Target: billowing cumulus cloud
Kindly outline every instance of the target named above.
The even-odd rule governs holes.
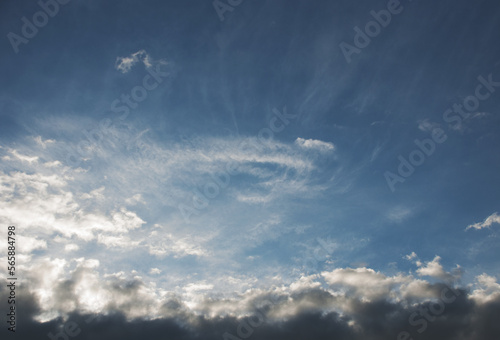
[[[20,316],[25,320],[19,330],[19,336],[40,332],[54,335],[76,323],[80,339],[104,339],[108,337],[131,339],[138,334],[144,337],[156,337],[163,331],[169,338],[196,339],[241,339],[253,337],[257,339],[286,338],[301,339],[312,334],[317,338],[360,339],[387,339],[407,336],[416,339],[495,339],[500,333],[495,317],[500,311],[500,286],[495,278],[484,274],[477,277],[476,286],[468,288],[442,283],[432,283],[414,278],[410,273],[387,276],[368,268],[340,268],[333,271],[301,278],[289,285],[278,285],[264,289],[250,289],[238,295],[211,295],[214,285],[204,282],[189,284],[177,293],[165,291],[137,276],[127,276],[122,273],[102,276],[98,273],[100,261],[80,258],[69,262],[61,259],[42,259],[24,268],[29,274],[30,284],[18,292],[22,295],[24,308],[19,310]],[[2,286],[0,293],[6,299],[7,290]],[[307,331],[307,336],[298,331],[304,327]],[[157,275],[159,270],[151,269]]]

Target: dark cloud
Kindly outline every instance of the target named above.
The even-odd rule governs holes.
[[[228,316],[212,318],[186,313],[179,302],[173,301],[167,305],[173,316],[151,320],[134,319],[129,321],[124,314],[118,311],[102,315],[86,315],[72,312],[64,321],[61,317],[48,322],[37,322],[34,318],[42,311],[34,295],[30,294],[24,289],[19,289],[17,303],[17,330],[14,339],[50,339],[49,332],[56,340],[73,339],[84,340],[175,339],[195,340],[228,339],[251,339],[268,340],[285,339],[289,340],[300,339],[380,340],[397,339],[401,332],[408,332],[411,339],[442,340],[497,340],[500,336],[500,325],[497,320],[500,313],[500,298],[480,303],[473,299],[466,289],[455,290],[457,296],[450,294],[446,296],[456,298],[440,305],[438,299],[429,300],[421,303],[409,306],[402,302],[391,302],[388,298],[367,302],[357,299],[350,300],[349,311],[339,312],[320,310],[306,310],[299,308],[296,314],[282,320],[270,316],[270,309],[264,308],[256,310],[253,315],[240,319]],[[305,300],[317,302],[319,298],[329,299],[329,294],[321,289],[313,289],[295,296],[294,303],[300,303]],[[6,289],[2,288],[0,301],[6,301]],[[438,284],[432,288],[441,291],[446,286]],[[4,329],[2,333],[11,333]],[[177,310],[179,314],[172,313]]]

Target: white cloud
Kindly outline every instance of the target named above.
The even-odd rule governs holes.
[[[49,139],[43,140],[41,136],[38,136],[34,138],[35,142],[39,145],[44,149],[50,144],[56,143],[55,142],[55,140],[51,139]]]
[[[317,275],[311,275],[309,276],[303,276],[297,281],[293,282],[290,286],[290,291],[294,292],[298,292],[311,289],[318,288],[322,285],[321,284],[317,279],[321,276]]]
[[[91,191],[90,193],[85,193],[81,195],[81,198],[84,199],[89,199],[100,200],[104,199],[104,197],[103,193],[105,189],[105,187],[103,186],[99,188]]]
[[[416,253],[414,252],[411,253],[411,254],[404,256],[405,259],[410,261],[417,258],[418,257]]]
[[[479,302],[484,303],[500,298],[500,285],[495,277],[488,275],[484,273],[476,277],[477,284],[478,288],[472,292],[472,297]]]
[[[417,260],[416,263],[418,267],[417,272],[420,276],[428,276],[436,278],[445,281],[452,281],[459,278],[461,276],[462,272],[461,268],[458,266],[454,269],[453,273],[447,272],[444,270],[443,266],[439,263],[441,259],[437,254],[433,260],[424,264],[421,261]]]
[[[53,167],[37,167],[35,163],[24,162],[16,165],[20,171],[0,174],[1,203],[7,208],[0,212],[0,220],[6,223],[17,223],[24,226],[41,239],[58,238],[65,240],[53,250],[48,244],[49,252],[63,250],[66,254],[79,250],[85,251],[87,242],[96,241],[99,246],[126,249],[128,241],[132,247],[145,247],[149,254],[162,258],[169,256],[176,258],[191,256],[206,258],[213,255],[211,261],[216,262],[229,257],[234,259],[234,255],[265,241],[293,231],[296,226],[287,227],[283,224],[264,223],[274,220],[271,211],[240,222],[242,228],[253,228],[245,241],[233,239],[233,231],[217,228],[215,224],[226,225],[233,216],[216,214],[216,210],[200,211],[194,223],[186,226],[177,207],[180,202],[191,204],[193,187],[201,187],[218,176],[221,181],[229,180],[223,176],[228,164],[234,164],[236,176],[230,174],[228,188],[221,188],[220,195],[208,203],[215,204],[221,199],[229,199],[237,211],[241,206],[258,208],[257,202],[271,204],[277,199],[297,196],[312,197],[328,186],[310,185],[311,173],[317,168],[307,151],[294,145],[273,140],[262,141],[255,137],[201,138],[191,143],[160,145],[147,139],[147,134],[143,134],[144,142],[150,149],[143,160],[141,153],[137,156],[133,147],[124,154],[119,145],[129,145],[128,141],[133,138],[128,130],[117,130],[117,142],[112,145],[103,144],[99,154],[89,155],[88,167],[74,169],[56,162],[61,162],[54,156],[60,156],[60,142],[45,142],[45,148],[39,143],[30,144],[30,149],[40,155],[40,159],[54,162]],[[147,239],[151,226],[141,217],[146,208],[148,216],[160,216],[156,223],[163,224],[167,221],[176,225],[166,233],[160,232],[161,237]],[[212,215],[213,226],[204,234],[192,238],[193,233],[198,233],[205,217]],[[218,247],[219,242],[230,243],[223,249]],[[237,181],[244,174],[249,181]],[[220,233],[218,240],[211,239]],[[138,231],[144,227],[146,234]]]
[[[179,235],[175,236],[170,233],[166,233],[155,230],[151,232],[148,238],[144,241],[150,254],[160,258],[170,255],[172,255],[176,258],[192,255],[194,256],[205,257],[210,255],[209,251],[203,248],[203,240],[190,236],[181,236]]]
[[[88,259],[81,257],[83,258],[77,258],[75,261],[82,267],[91,269],[94,268],[98,268],[100,265],[100,261],[96,259]]]
[[[161,270],[158,268],[151,268],[149,272],[152,275],[157,275],[161,273]]]
[[[13,149],[9,150],[9,152],[15,157],[20,160],[24,162],[32,163],[36,163],[38,161],[39,157],[37,156],[28,156],[20,154],[19,154],[17,150]]]
[[[75,191],[73,178],[63,174],[56,174],[46,175],[39,173],[31,174],[20,171],[5,174],[0,171],[0,190],[1,196],[0,201],[3,208],[0,212],[0,222],[20,225],[25,231],[29,230],[30,234],[46,238],[53,233],[59,233],[68,238],[74,235],[85,241],[89,241],[95,238],[96,232],[106,232],[112,234],[125,233],[141,227],[145,222],[136,213],[123,208],[118,210],[104,208],[97,202],[93,201],[85,204],[77,199],[78,196],[85,198],[103,198],[102,193],[104,188],[93,190],[89,193],[84,193],[75,197],[71,191]]]
[[[66,252],[70,252],[79,250],[79,246],[75,244],[71,243],[70,244],[66,244],[64,248]]]
[[[129,250],[134,248],[138,246],[140,242],[138,241],[134,241],[127,236],[123,235],[118,235],[98,234],[97,239],[98,243],[104,244],[108,248],[121,248]]]
[[[18,246],[20,251],[25,254],[31,253],[32,251],[37,250],[42,250],[47,249],[47,243],[45,240],[41,240],[36,238],[27,236],[21,236],[23,235],[19,236],[18,235],[19,241]]]
[[[134,205],[138,203],[142,203],[144,204],[146,203],[141,194],[136,194],[131,197],[127,199],[126,200],[125,202],[130,205]]]
[[[121,72],[125,73],[129,72],[134,65],[141,62],[148,68],[152,66],[150,57],[145,50],[141,50],[134,53],[127,57],[118,57],[115,64],[115,68]]]
[[[344,268],[336,269],[330,272],[322,272],[321,274],[329,285],[336,285],[350,289],[355,296],[370,300],[379,298],[383,296],[388,296],[390,292],[396,285],[409,282],[409,278],[400,275],[392,277],[385,276],[385,275],[372,269],[363,267],[354,269],[350,268]]]
[[[494,223],[499,224],[500,224],[500,215],[496,212],[495,212],[484,220],[483,222],[476,223],[468,226],[465,230],[474,229],[479,230],[485,228],[490,228]]]
[[[113,215],[113,228],[114,228],[113,232],[127,232],[127,231],[139,228],[146,222],[141,219],[135,212],[129,211],[125,208],[121,208],[120,212],[115,212]]]
[[[392,209],[391,209],[387,215],[388,219],[394,222],[399,223],[403,222],[406,219],[411,216],[412,212],[412,210],[408,208],[404,207],[397,207]]]
[[[184,289],[183,290],[189,293],[201,291],[211,290],[215,287],[214,286],[213,284],[208,284],[204,282],[199,282],[201,283],[191,283],[182,288]]]
[[[320,141],[321,140],[307,139],[308,140],[298,137],[295,141],[296,144],[302,148],[309,149],[315,149],[322,152],[333,151],[336,147],[332,144],[333,143]]]
[[[63,164],[59,161],[54,161],[50,162],[47,162],[43,163],[43,166],[49,168],[59,167]]]

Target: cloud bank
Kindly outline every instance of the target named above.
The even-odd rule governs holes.
[[[19,286],[17,335],[24,339],[40,338],[61,339],[76,334],[79,339],[135,339],[139,337],[181,339],[300,339],[308,338],[333,339],[497,339],[500,333],[497,317],[500,310],[500,287],[495,278],[484,274],[477,278],[474,288],[462,287],[441,281],[431,282],[404,273],[388,276],[369,268],[340,268],[333,271],[304,277],[289,285],[278,285],[263,289],[250,289],[241,294],[230,296],[217,296],[210,293],[215,286],[208,284],[186,286],[183,294],[155,290],[153,285],[138,277],[128,279],[121,273],[99,277],[97,270],[99,263],[95,260],[78,259],[66,280],[59,276],[66,265],[65,260],[48,259],[33,266],[29,283]],[[7,299],[7,288],[1,287],[0,294],[2,300]]]

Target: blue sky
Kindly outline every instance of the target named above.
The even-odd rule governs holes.
[[[282,287],[337,291],[335,284],[343,285],[347,295],[370,300],[372,294],[355,290],[351,274],[394,280],[398,284],[448,282],[470,289],[470,299],[483,302],[500,294],[498,283],[500,144],[498,106],[500,102],[500,8],[495,1],[400,1],[258,1],[226,2],[217,9],[211,1],[72,1],[49,8],[53,15],[35,16],[43,9],[35,2],[4,1],[0,6],[2,41],[0,60],[0,144],[2,205],[1,224],[18,226],[20,267],[28,289],[41,308],[35,319],[42,323],[72,312],[105,313],[115,308],[129,317],[165,316],[153,307],[130,309],[81,298],[86,294],[109,296],[109,290],[95,291],[88,282],[140,282],[142,294],[161,306],[170,295],[201,314],[240,316],[238,311],[206,304],[206,300],[230,296],[240,302],[257,290],[268,291]],[[81,282],[80,303],[73,305],[57,300],[58,288],[37,277],[42,268],[51,282]],[[366,25],[375,19],[371,11],[390,13],[391,21],[366,35]],[[357,52],[346,55],[340,44],[348,44]],[[27,25],[44,18],[34,34]],[[355,44],[370,39],[366,47]],[[372,280],[362,276],[353,281]]]

